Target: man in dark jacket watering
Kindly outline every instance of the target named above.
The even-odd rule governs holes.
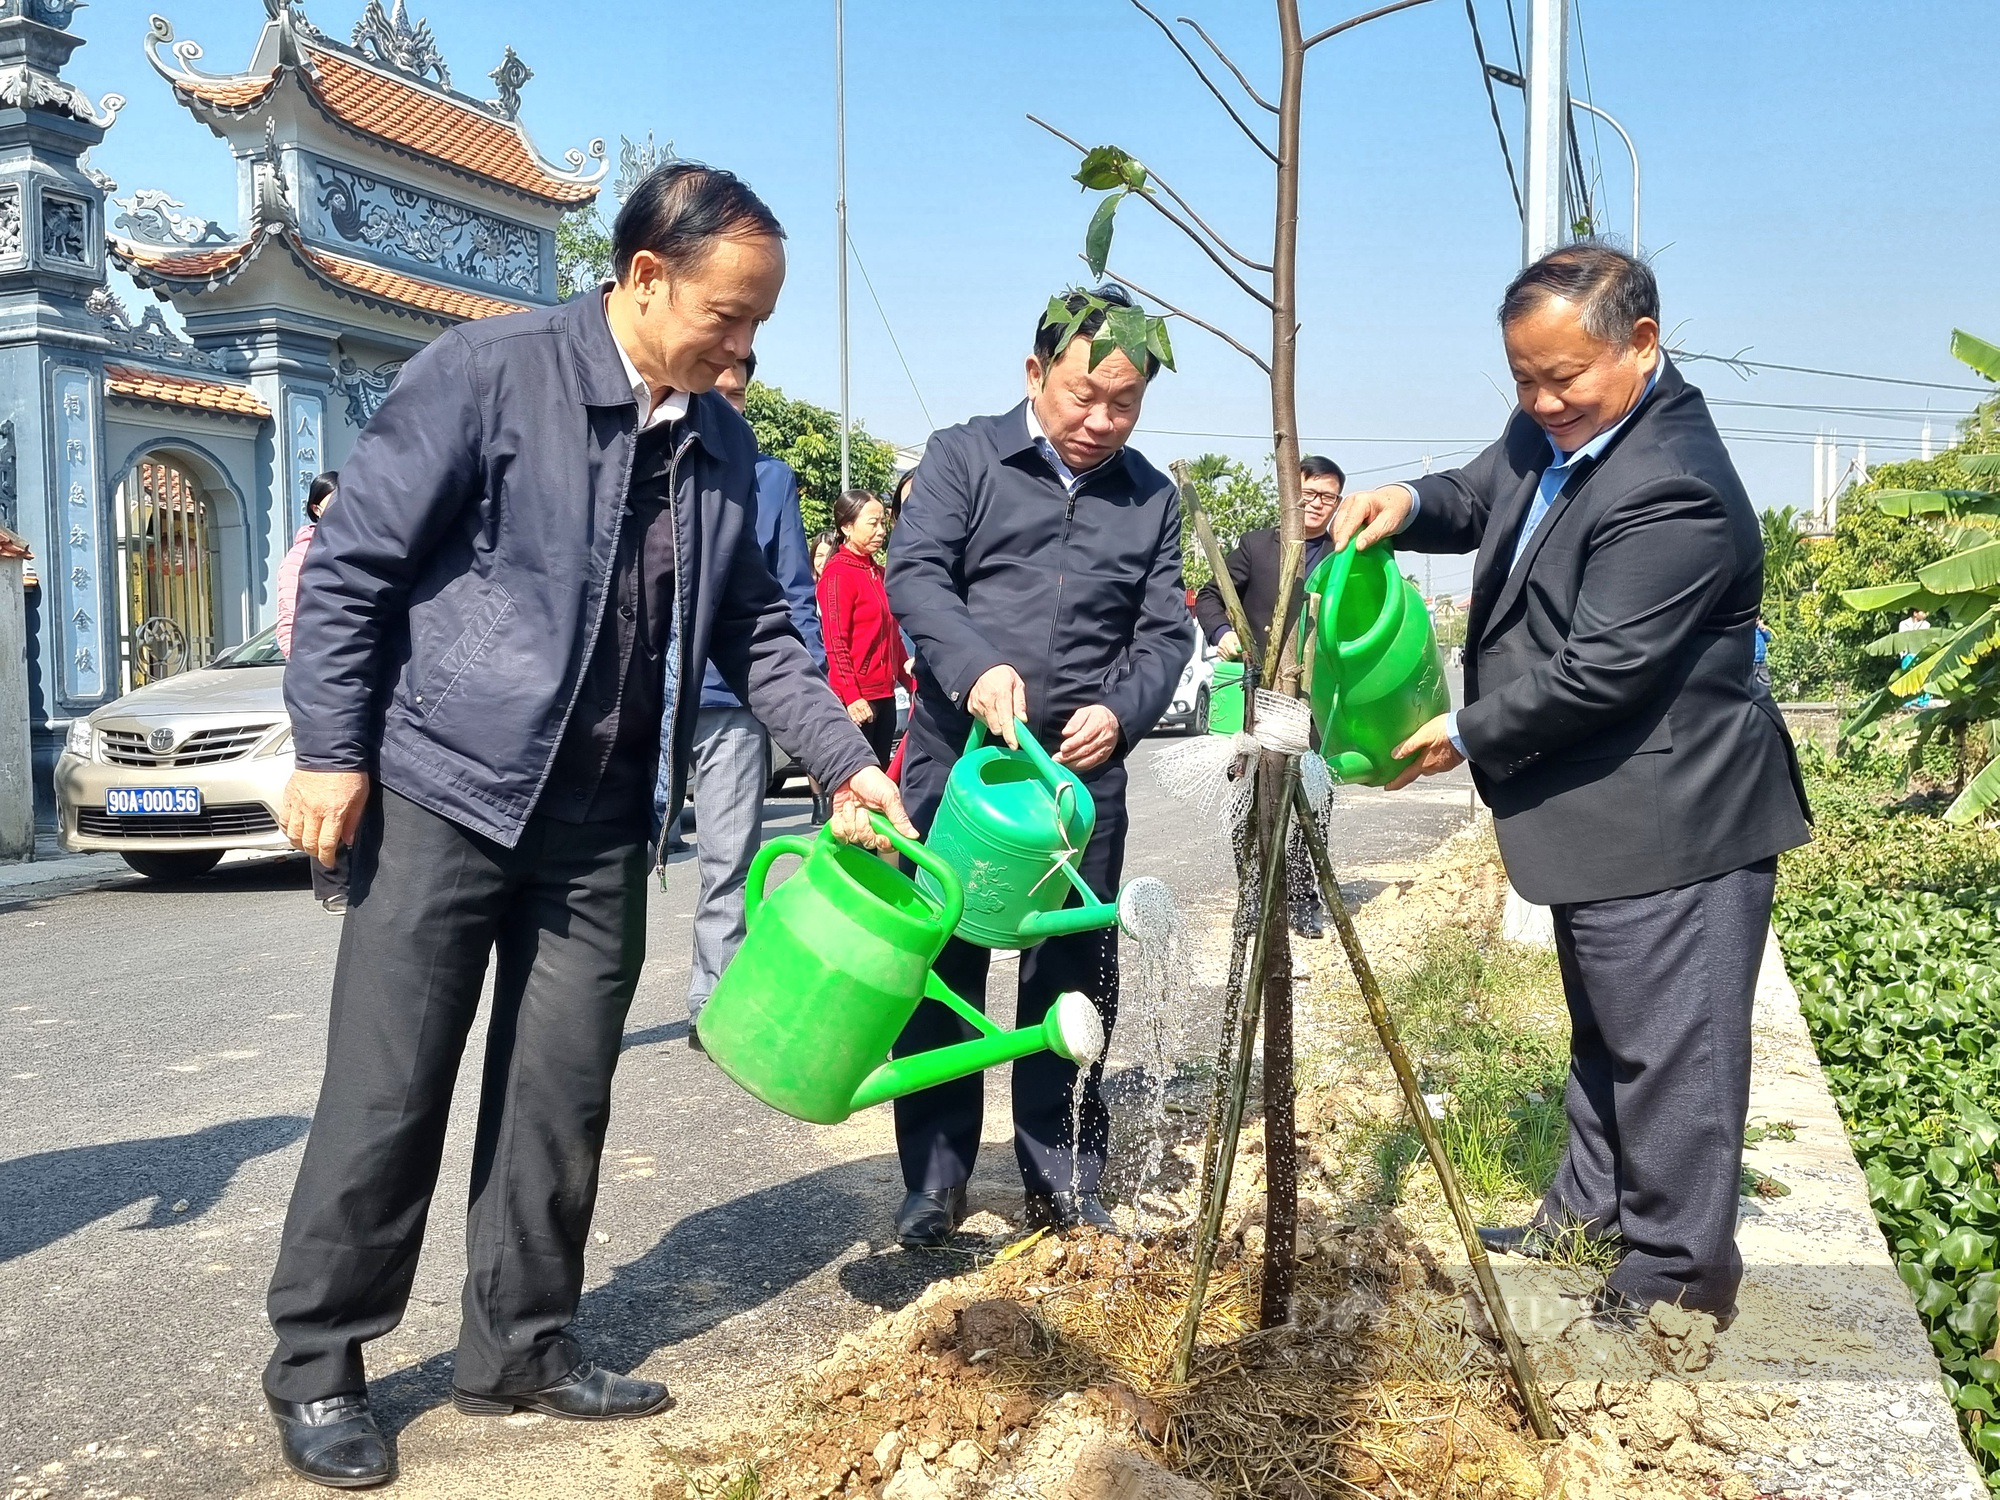
[[[342,494],[311,549],[286,689],[298,767],[283,808],[288,835],[325,864],[353,843],[352,892],[335,974],[326,1075],[268,1298],[278,1342],[264,1379],[288,1464],[311,1480],[348,1488],[388,1479],[391,1461],[368,1408],[361,1346],[397,1325],[409,1295],[442,1153],[452,1089],[490,955],[498,960],[473,1161],[461,1332],[452,1384],[461,1411],[600,1419],[646,1415],[670,1403],[665,1387],[594,1367],[571,1336],[620,1040],[644,951],[644,886],[687,765],[704,658],[835,794],[837,833],[866,842],[867,807],[903,821],[898,797],[813,665],[755,541],[753,436],[712,385],[749,354],[755,327],[772,313],[785,275],[781,228],[762,202],[731,174],[676,161],[635,188],[613,228],[616,282],[563,305],[454,328],[412,359],[342,470]]]
[[[698,891],[692,927],[693,945],[688,992],[689,1044],[699,1050],[698,1018],[728,961],[740,945],[745,931],[745,881],[751,861],[762,841],[764,792],[770,779],[771,753],[767,729],[727,686],[713,661],[705,664],[689,771],[689,798],[697,826]],[[795,471],[783,460],[760,454],[756,460],[754,528],[756,545],[784,593],[791,619],[817,665],[825,666],[813,575]],[[757,361],[754,352],[718,380],[716,389],[737,412],[744,412]]]
[[[1120,351],[1091,368],[1091,342],[1104,316],[1096,310],[1059,351],[1060,324],[1039,323],[1026,367],[1028,399],[1003,416],[979,418],[932,435],[889,549],[890,605],[917,648],[917,696],[907,731],[902,783],[915,822],[927,829],[975,720],[1012,745],[1018,719],[1089,785],[1098,818],[1080,871],[1100,898],[1114,897],[1126,831],[1124,756],[1163,714],[1191,651],[1181,577],[1179,505],[1173,483],[1127,445],[1156,364],[1138,368]],[[1097,1196],[1109,1133],[1096,1065],[1084,1084],[1080,1140],[1072,1140],[1070,1102],[1076,1067],[1048,1052],[1013,1065],[1015,1143],[1031,1224],[1114,1226]],[[899,1154],[908,1194],[896,1222],[903,1244],[942,1245],[961,1221],[981,1128],[984,1081],[976,1075],[895,1102]],[[1097,1002],[1109,1028],[1117,1002],[1117,932],[1107,930],[1045,940],[1021,955],[1015,1025],[1037,1026],[1061,991],[1080,990]],[[943,983],[977,1006],[984,1001],[989,952],[954,938],[934,967]],[[898,1045],[898,1055],[967,1038],[966,1022],[926,1001]],[[1104,287],[1095,294],[1114,307],[1131,305],[1122,287]],[[1072,317],[1088,304],[1072,296]]]
[[[1469,760],[1513,883],[1528,900],[1551,906],[1572,1028],[1566,1157],[1532,1225],[1480,1230],[1490,1248],[1546,1257],[1559,1233],[1576,1227],[1621,1257],[1594,1301],[1600,1315],[1627,1322],[1659,1299],[1732,1319],[1743,1266],[1734,1241],[1749,1085],[1752,998],[1773,899],[1776,855],[1808,840],[1803,788],[1782,717],[1749,675],[1764,566],[1760,525],[1700,393],[1684,381],[1661,350],[1658,289],[1646,264],[1607,246],[1568,245],[1526,268],[1507,289],[1499,316],[1519,403],[1501,439],[1463,468],[1348,496],[1332,534],[1438,552],[1477,551],[1465,649],[1465,707],[1422,726],[1398,752],[1419,757],[1395,786]]]

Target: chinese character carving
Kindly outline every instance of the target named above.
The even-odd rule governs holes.
[[[81,590],[89,584],[91,575],[85,567],[80,565],[72,567],[69,575],[72,586]]]
[[[87,647],[79,647],[75,656],[75,668],[80,673],[93,673],[95,669],[93,652]]]
[[[72,547],[87,548],[91,545],[89,538],[80,524],[73,524],[69,533],[69,543]]]

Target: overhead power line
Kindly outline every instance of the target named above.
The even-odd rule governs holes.
[[[1498,108],[1492,70],[1487,61],[1474,7],[1473,0],[1466,0],[1466,11],[1482,79],[1489,102],[1491,113],[1518,214],[1525,218],[1525,209],[1509,146]]]
[[[1708,361],[1739,368],[1778,371],[1868,382],[1971,393],[1990,396],[2000,392],[2000,385],[1966,385],[1865,374],[1750,360],[1738,357],[1671,349],[1667,352],[1678,361]]]
[[[888,317],[851,235],[848,234],[847,243],[879,315],[930,430],[934,431],[938,428],[930,413]]]

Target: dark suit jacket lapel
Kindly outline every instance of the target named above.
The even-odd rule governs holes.
[[[1587,487],[1602,460],[1587,460],[1572,471],[1537,525],[1520,556],[1501,582],[1489,620],[1502,619],[1524,585],[1526,576],[1538,552],[1546,541],[1558,519],[1577,494]],[[1510,558],[1517,541],[1519,528],[1518,523],[1503,534],[1503,545]],[[1531,501],[1542,476],[1538,474],[1527,492]],[[1502,558],[1502,566],[1506,567],[1507,559]]]
[[[1482,641],[1487,623],[1498,616],[1497,595],[1504,590],[1507,579],[1507,566],[1520,525],[1535,495],[1543,470],[1537,469],[1523,475],[1514,492],[1491,510],[1476,560],[1468,627],[1468,642],[1476,644]]]

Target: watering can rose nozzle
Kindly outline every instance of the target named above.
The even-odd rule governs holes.
[[[1101,1016],[1094,1002],[1081,991],[1069,991],[1061,994],[1049,1015],[1046,1028],[1051,1050],[1082,1068],[1089,1069],[1102,1055],[1107,1045]]]

